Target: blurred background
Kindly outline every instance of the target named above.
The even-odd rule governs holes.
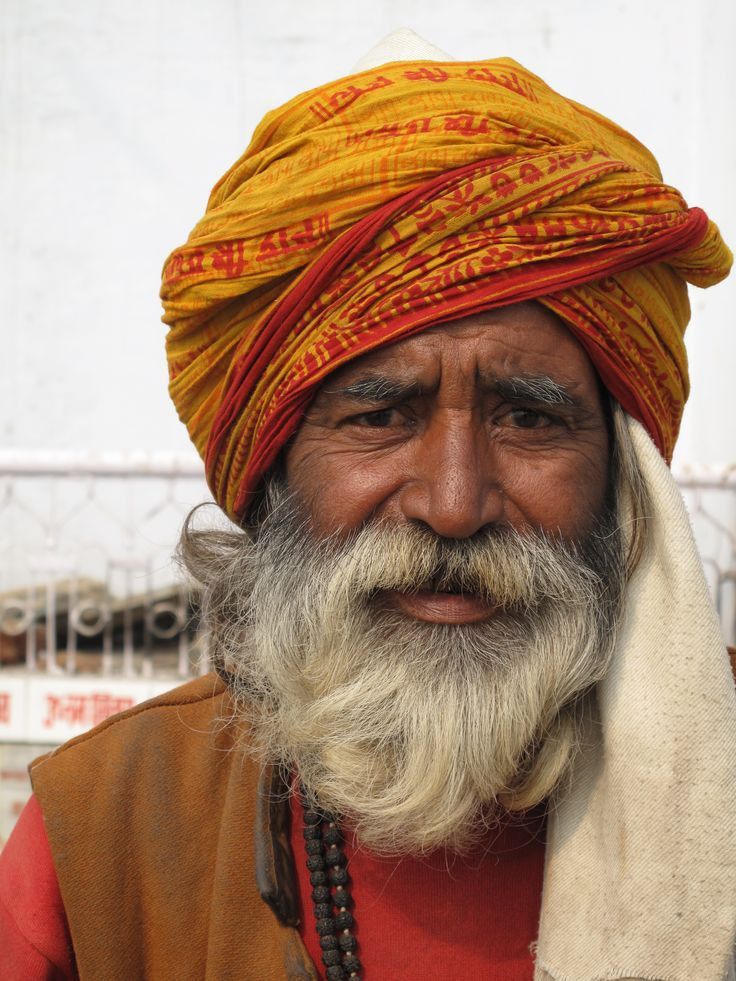
[[[162,261],[186,236],[204,209],[211,186],[243,151],[261,115],[299,92],[345,74],[385,34],[404,25],[459,59],[513,56],[563,94],[596,108],[630,130],[654,152],[667,179],[718,223],[728,243],[736,243],[736,59],[736,7],[731,0],[623,0],[594,4],[586,0],[527,0],[518,4],[460,0],[441,9],[409,0],[375,0],[370,6],[325,0],[298,3],[281,0],[128,0],[125,4],[91,0],[2,0],[0,7],[0,215],[1,365],[0,392],[0,847],[29,792],[24,769],[31,758],[107,716],[206,668],[206,651],[197,633],[195,606],[170,558],[187,509],[208,496],[199,461],[168,399],[158,288]],[[693,316],[688,336],[693,388],[674,465],[689,504],[727,640],[734,641],[736,486],[736,387],[732,379],[736,350],[736,277],[709,291],[691,290]]]

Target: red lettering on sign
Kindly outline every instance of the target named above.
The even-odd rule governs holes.
[[[50,728],[59,723],[75,727],[93,727],[112,715],[130,708],[136,703],[131,696],[116,696],[109,693],[98,693],[74,693],[66,695],[46,694],[45,699],[46,713],[41,724],[46,728]]]

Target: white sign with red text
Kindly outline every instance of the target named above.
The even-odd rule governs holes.
[[[25,740],[25,707],[26,679],[10,676],[6,678],[0,673],[0,742],[17,742]]]
[[[55,677],[47,675],[23,676],[0,671],[0,742],[24,742],[57,745],[96,726],[112,715],[123,711],[176,686],[176,679],[153,681],[133,679],[115,679],[91,676],[67,677]]]

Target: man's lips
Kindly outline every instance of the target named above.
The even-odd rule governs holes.
[[[426,589],[412,594],[395,590],[382,590],[378,595],[383,605],[399,611],[412,618],[432,623],[461,624],[473,623],[488,619],[498,611],[498,607],[475,595],[439,592]]]

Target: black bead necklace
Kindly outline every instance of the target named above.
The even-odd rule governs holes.
[[[350,909],[353,901],[349,891],[349,878],[346,866],[347,860],[343,847],[343,838],[335,817],[319,810],[313,800],[307,799],[304,805],[304,835],[317,931],[328,981],[350,978],[360,981],[361,964],[356,955],[357,941],[352,931],[354,919]]]

